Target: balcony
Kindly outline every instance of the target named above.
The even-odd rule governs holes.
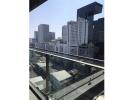
[[[77,99],[81,96],[97,86],[99,84],[104,81],[104,62],[96,59],[85,58],[77,56],[70,55],[42,50],[33,48],[30,48],[30,88],[36,92],[39,98],[40,97],[43,100],[45,100],[45,98],[52,100],[73,100]],[[102,87],[100,92],[104,90],[104,87]],[[99,93],[95,93],[92,98],[98,94]]]

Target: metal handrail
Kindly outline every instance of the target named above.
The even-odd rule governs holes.
[[[30,48],[30,51],[32,51],[40,53],[51,56],[55,56],[56,57],[61,58],[72,61],[80,63],[86,65],[92,66],[97,68],[104,69],[104,67],[99,65],[90,63],[83,61],[78,60],[67,57],[62,56],[55,54],[54,54],[50,52],[43,51],[35,49]]]

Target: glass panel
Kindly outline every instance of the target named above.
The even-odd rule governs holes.
[[[30,83],[37,89],[42,92],[43,91],[46,89],[46,79],[45,81],[46,75],[46,66],[45,61],[46,63],[46,57],[41,54],[37,52],[30,51]]]
[[[100,77],[100,76],[104,74],[104,73],[103,69],[94,67],[86,64],[87,63],[80,63],[79,60],[76,59],[75,61],[69,59],[61,58],[61,56],[55,56],[47,54],[49,52],[44,53],[36,51],[30,50],[30,81],[34,86],[36,88],[43,94],[47,94],[48,96],[52,98],[57,99],[69,98],[70,94],[75,95],[77,94],[71,94],[77,92],[79,88],[83,88],[83,86],[88,85],[92,86],[92,84],[93,84],[97,85],[94,83],[92,83],[93,80]],[[82,95],[81,94],[82,89],[79,93],[78,91],[78,95]],[[86,91],[88,87],[87,88],[83,90]],[[84,62],[88,60],[83,61]],[[102,79],[103,81],[103,76]],[[74,59],[73,57],[72,59]],[[92,64],[92,61],[91,62]]]

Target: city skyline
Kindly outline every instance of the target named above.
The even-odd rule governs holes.
[[[50,27],[49,27],[52,32],[55,32],[55,36],[56,38],[61,37],[62,37],[62,26],[67,24],[67,22],[72,20],[75,21],[76,21],[77,15],[77,9],[79,9],[79,8],[84,6],[95,1],[91,0],[88,0],[90,1],[85,0],[82,2],[78,2],[81,0],[79,0],[73,5],[71,4],[75,2],[75,0],[72,1],[72,2],[68,0],[66,2],[66,0],[62,2],[63,1],[57,0],[56,0],[55,4],[52,0],[50,2],[50,0],[48,1],[44,4],[39,7],[32,12],[30,14],[30,38],[33,38],[34,36],[34,31],[37,31],[38,25],[41,24],[49,24]],[[104,11],[101,12],[103,13],[95,15],[94,20],[97,20],[98,18],[102,18],[104,13]],[[57,11],[59,11],[56,9],[59,9],[60,8],[62,9],[58,12],[48,13],[51,12],[52,10]],[[98,2],[102,4],[103,4],[103,0],[96,0],[96,2]],[[59,7],[56,5],[57,3],[60,4],[60,7]],[[66,6],[68,5],[68,7],[64,7]],[[45,15],[45,19],[44,17]],[[60,16],[57,16],[58,15]],[[69,15],[71,16],[68,16]]]
[[[95,1],[80,7],[80,3],[78,7],[72,6],[74,7],[65,7],[70,9],[66,11],[62,9],[67,5],[67,4],[59,11],[59,10],[54,9],[55,16],[51,15],[47,19],[46,16],[47,22],[40,23],[36,26],[35,34],[35,38],[31,38],[29,42],[30,42],[30,52],[29,56],[30,66],[30,87],[34,90],[36,94],[40,93],[44,96],[37,95],[41,97],[45,100],[45,96],[48,99],[53,99],[58,100],[62,99],[67,100],[85,100],[83,99],[93,100],[99,96],[103,98],[104,96],[104,16],[97,17],[96,15],[102,13],[103,4]],[[71,11],[71,15],[67,15],[67,12]],[[62,37],[59,39],[55,39],[55,34],[57,38],[58,37]],[[56,30],[52,30],[52,24]],[[74,4],[72,0],[72,5],[76,5],[78,3]],[[51,17],[51,23],[48,22]],[[62,18],[61,13],[64,17],[66,18]],[[60,28],[55,26],[59,25]],[[65,11],[63,13],[61,11]],[[66,17],[70,17],[68,19]],[[75,17],[74,19],[73,21],[73,17]],[[87,96],[83,96],[87,94]],[[74,13],[73,8],[75,11]],[[60,0],[55,0],[58,1]]]
[[[66,54],[79,55],[88,56],[92,58],[97,57],[95,58],[102,59],[103,59],[104,38],[104,18],[99,18],[98,20],[94,20],[94,16],[102,12],[102,9],[103,5],[97,2],[92,2],[94,3],[89,4],[78,9],[77,10],[77,20],[75,21],[68,21],[67,24],[63,25],[62,30],[62,38],[61,40],[55,39],[55,35],[54,33],[54,38],[51,37],[49,33],[49,25],[47,24],[40,24],[38,27],[38,32],[35,31],[35,37],[37,38],[33,38],[30,42],[33,44],[30,46],[37,48],[39,48],[51,51],[60,52]]]

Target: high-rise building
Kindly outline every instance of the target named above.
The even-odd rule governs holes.
[[[47,33],[49,34],[48,40],[50,41],[55,39],[55,32],[51,32]]]
[[[65,45],[64,48],[66,48],[67,46],[68,52],[66,53],[70,54],[77,55],[78,51],[78,23],[75,21],[71,21],[67,22],[67,25],[64,25],[62,28],[62,36],[63,44]]]
[[[101,18],[95,21],[94,22],[94,37],[93,38],[95,43],[103,43],[104,41],[104,18]]]
[[[78,32],[79,46],[80,44],[79,49],[79,55],[83,55],[88,56],[93,58],[95,57],[95,53],[97,49],[95,45],[95,31],[94,32],[96,25],[95,27],[95,23],[93,19],[95,14],[98,14],[102,12],[102,5],[96,2],[95,2],[93,3],[92,3],[81,8],[77,10],[77,16],[78,28]]]
[[[69,46],[74,46],[72,47],[77,46],[78,46],[78,37],[77,33],[78,35],[77,30],[78,32],[77,22],[75,21],[70,21],[67,23],[68,29],[68,39],[69,43],[68,41]]]
[[[70,21],[67,23],[68,29],[68,42],[69,50],[69,54],[77,55],[78,51],[78,25],[76,21]]]
[[[48,42],[52,42],[50,41],[55,39],[55,32],[49,32],[49,25],[45,24],[40,24],[38,27],[38,31],[35,31],[34,34],[34,38],[36,41],[35,43],[34,41],[35,48],[39,48],[43,49],[48,50],[48,48],[52,48],[50,47],[50,43]],[[54,49],[49,49],[52,50]]]
[[[95,58],[100,59],[104,59],[104,18],[101,18],[97,20],[94,22],[94,39],[93,40],[96,47],[97,48],[99,49],[96,51]]]
[[[66,43],[67,45],[68,41],[68,26],[66,25],[65,24],[62,28],[62,37],[63,43]]]
[[[55,33],[53,32],[49,32],[49,25],[45,24],[40,24],[38,27],[38,43],[41,43],[50,42],[50,41],[55,39]]]
[[[38,35],[39,35],[38,31],[34,31],[34,37],[36,41],[37,43],[38,41]]]
[[[83,18],[78,17],[77,19],[78,25],[78,41],[79,45],[86,44],[88,43],[88,20]]]
[[[45,24],[40,24],[38,27],[38,31],[39,33],[38,38],[38,42],[41,43],[48,42],[48,38],[46,37],[48,37],[49,29],[49,25]]]
[[[79,40],[80,44],[87,44],[93,40],[93,35],[94,37],[93,33],[93,30],[94,26],[93,28],[94,20],[93,22],[94,15],[102,12],[102,5],[96,2],[95,2],[93,3],[92,3],[83,7],[78,9],[77,11],[77,15],[78,29]]]

